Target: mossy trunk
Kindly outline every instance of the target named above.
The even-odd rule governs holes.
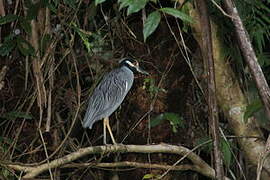
[[[218,26],[211,21],[211,26],[212,40],[215,72],[217,97],[219,106],[222,110],[228,120],[230,126],[235,135],[239,137],[247,137],[245,138],[238,138],[238,142],[242,151],[244,154],[246,159],[253,168],[256,168],[260,159],[265,150],[265,141],[263,141],[263,137],[261,132],[256,125],[256,118],[250,118],[244,122],[244,115],[247,105],[247,101],[233,72],[230,66],[226,57],[222,52],[222,47],[223,43],[218,35]],[[202,41],[201,34],[201,27],[200,27],[198,11],[194,8],[190,8],[190,15],[198,22],[193,25],[194,36],[201,48]],[[265,162],[263,166],[265,170],[270,171],[270,162],[268,157]],[[262,179],[270,179],[269,174],[263,172]],[[258,137],[256,138],[250,138],[252,137]]]

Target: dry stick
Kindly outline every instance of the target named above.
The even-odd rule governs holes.
[[[46,126],[45,131],[48,132],[50,131],[52,116],[52,92],[54,85],[54,76],[53,70],[55,65],[54,58],[53,56],[47,58],[50,59],[51,57],[52,61],[50,63],[49,70],[48,75],[49,73],[49,83],[48,98],[47,111],[47,115]],[[51,32],[50,15],[50,11],[48,7],[46,7],[45,12],[45,22],[44,24],[45,28],[43,33],[46,34],[50,34]],[[52,48],[48,48],[47,51],[51,52],[52,50]],[[53,42],[52,44],[54,44]],[[53,47],[55,47],[54,45]]]
[[[263,101],[264,106],[269,121],[270,119],[270,90],[263,73],[261,68],[257,60],[257,58],[251,44],[249,36],[246,31],[242,21],[239,15],[236,7],[231,0],[224,0],[224,3],[228,14],[234,18],[231,19],[235,27],[237,37],[239,41],[239,45],[242,52],[245,60],[248,65],[252,75],[256,83],[257,88],[262,101]]]
[[[50,163],[48,156],[47,146],[46,145],[41,131],[39,127],[39,134],[42,141],[42,142],[44,149],[45,154],[47,159],[47,163]],[[53,176],[51,168],[49,168],[49,172],[51,180],[53,180]]]
[[[216,88],[214,67],[213,52],[211,33],[211,29],[209,16],[207,8],[207,5],[205,0],[197,0],[197,4],[200,18],[202,34],[202,50],[203,58],[207,65],[208,76],[208,91],[207,96],[208,102],[209,122],[211,131],[212,139],[213,137],[214,154],[214,158],[216,174],[216,178],[219,180],[223,180],[224,178],[223,163],[221,155],[220,147],[219,146],[220,142],[219,129],[219,125],[217,105],[216,92]]]
[[[39,51],[38,38],[38,29],[37,24],[35,20],[32,20],[31,23],[32,32],[31,35],[31,44],[34,48],[36,52],[36,57],[33,57],[33,70],[36,81],[36,84],[38,92],[38,97],[37,99],[38,105],[40,109],[40,121],[41,121],[42,117],[43,107],[46,106],[46,90],[44,84],[44,78],[41,70],[41,66],[40,57],[38,51]],[[41,122],[38,123],[40,128],[40,124]]]
[[[50,132],[51,123],[52,111],[52,97],[53,81],[53,77],[51,76],[49,80],[48,98],[47,113],[47,118],[46,122],[45,129],[46,132]],[[49,71],[51,72],[49,74],[53,73],[52,72],[52,66]]]
[[[127,168],[125,169],[118,169],[118,171],[124,171],[129,170],[128,167],[139,168],[152,168],[154,169],[169,170],[167,169],[181,171],[191,170],[196,171],[197,167],[195,165],[185,164],[180,165],[176,166],[165,165],[163,164],[144,163],[139,162],[121,161],[123,162],[105,163],[72,163],[64,165],[60,168],[83,168],[87,167],[98,168],[120,168],[118,167]],[[106,169],[109,170],[113,170],[111,169]],[[107,170],[105,169],[104,169],[102,170]]]
[[[8,66],[4,65],[6,66],[3,66],[0,72],[0,90],[3,88],[5,83],[4,82],[5,77],[8,70],[9,69]]]
[[[49,163],[45,163],[41,165],[33,167],[11,164],[7,164],[8,167],[17,170],[26,172],[26,175],[22,178],[33,178],[43,172],[48,170],[50,168],[52,169],[63,165],[90,154],[106,154],[119,152],[122,153],[165,153],[176,154],[184,156],[188,153],[187,157],[193,164],[194,170],[206,176],[211,178],[215,177],[215,171],[204,161],[200,157],[190,150],[182,146],[178,146],[166,144],[152,145],[124,145],[118,144],[120,145],[95,146],[78,149],[77,151],[69,154],[61,158],[53,160]]]
[[[5,16],[6,15],[4,7],[5,7],[4,4],[3,0],[0,0],[0,16]],[[0,37],[1,38],[1,37]],[[1,39],[0,40],[1,40]]]

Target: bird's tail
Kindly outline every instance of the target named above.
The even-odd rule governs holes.
[[[91,121],[91,117],[90,117],[86,114],[83,120],[82,124],[83,128],[87,128],[92,129],[92,127],[94,123],[95,122]]]

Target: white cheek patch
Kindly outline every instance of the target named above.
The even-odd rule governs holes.
[[[127,64],[131,67],[137,67],[129,61],[126,61]]]

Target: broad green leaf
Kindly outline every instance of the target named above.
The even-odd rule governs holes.
[[[179,18],[184,21],[186,22],[193,23],[194,23],[194,20],[188,15],[184,13],[177,9],[173,8],[162,8],[159,10],[165,13],[173,16],[177,18]]]
[[[18,16],[17,15],[9,14],[8,15],[0,17],[0,25],[6,24],[14,21],[18,19]]]
[[[230,143],[225,141],[223,138],[221,141],[221,149],[223,156],[225,165],[228,167],[230,167],[232,158],[232,155]]]
[[[158,26],[160,22],[161,17],[159,12],[157,11],[155,11],[148,15],[148,16],[143,27],[143,31],[144,41],[145,42],[148,36],[149,36],[155,31]]]
[[[137,12],[143,8],[144,8],[148,0],[118,0],[119,5],[120,3],[119,9],[121,10],[123,8],[128,7],[127,14],[128,15],[129,15],[133,13]]]
[[[7,113],[6,113],[0,116],[1,118],[12,119],[17,118],[32,119],[32,116],[30,114],[23,112],[16,111],[12,111]]]
[[[145,174],[143,177],[143,179],[150,179],[155,177],[155,175],[153,174]]]
[[[17,46],[21,53],[25,56],[34,55],[35,51],[31,44],[27,41],[21,37],[19,35],[17,38]]]
[[[230,165],[232,160],[231,143],[223,139],[221,139],[220,142],[220,149],[222,153],[225,164],[228,168]],[[202,144],[204,144],[205,145],[201,146],[202,150],[207,153],[211,153],[211,152],[213,149],[213,142],[211,138],[206,136],[207,137],[203,137],[197,140],[195,144],[198,146]]]
[[[244,121],[245,121],[249,118],[255,114],[253,113],[255,113],[262,109],[262,107],[263,107],[260,99],[256,99],[256,100],[252,102],[252,103],[247,106],[244,116]]]
[[[97,7],[97,5],[102,3],[106,1],[107,0],[95,0],[95,4]]]
[[[135,13],[139,11],[144,8],[147,2],[147,0],[135,0],[137,1],[132,1],[132,3],[130,3],[128,8],[127,15],[129,15],[133,13]]]

